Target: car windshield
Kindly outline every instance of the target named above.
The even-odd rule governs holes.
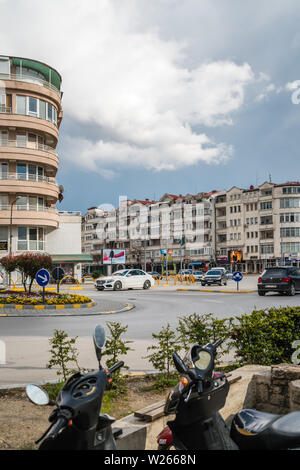
[[[200,275],[203,273],[200,271],[194,271],[194,273],[192,274],[196,275]]]
[[[219,270],[212,270],[210,271],[209,272],[208,270],[207,275],[220,275],[221,273],[221,271]]]
[[[286,269],[284,268],[279,268],[275,269],[266,269],[262,276],[269,277],[275,277],[280,278],[285,276],[286,274]]]
[[[117,271],[112,274],[112,276],[125,276],[128,272],[128,270],[124,270],[122,271]]]

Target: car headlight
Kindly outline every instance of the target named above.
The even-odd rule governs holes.
[[[113,279],[109,279],[105,280],[106,283],[110,283],[114,281]]]

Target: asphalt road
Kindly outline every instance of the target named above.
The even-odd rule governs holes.
[[[255,308],[265,308],[275,306],[300,305],[300,294],[293,297],[281,296],[274,294],[269,294],[264,297],[260,297],[256,293],[238,294],[194,292],[181,292],[160,288],[147,291],[141,290],[135,290],[116,292],[107,291],[103,292],[97,292],[91,287],[85,286],[84,294],[90,294],[94,299],[105,298],[135,305],[134,310],[109,316],[83,316],[79,317],[11,318],[6,317],[0,318],[0,340],[5,341],[6,347],[6,366],[0,366],[0,386],[6,384],[36,382],[55,378],[55,372],[45,368],[49,355],[49,345],[48,340],[53,334],[54,329],[63,329],[71,336],[78,336],[78,348],[80,352],[80,363],[85,367],[96,367],[95,355],[93,350],[92,337],[93,330],[96,324],[101,324],[105,327],[105,321],[117,321],[128,326],[126,339],[133,341],[131,347],[135,349],[128,354],[127,362],[132,370],[148,370],[152,367],[145,358],[148,347],[152,342],[152,333],[158,332],[162,325],[169,323],[174,329],[177,325],[179,316],[195,313],[214,313],[217,318],[221,318],[249,313]]]

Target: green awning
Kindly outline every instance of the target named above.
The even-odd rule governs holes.
[[[66,263],[70,262],[75,263],[92,263],[93,261],[92,257],[88,254],[71,254],[69,255],[51,255],[51,256],[53,263]]]
[[[46,78],[44,79],[53,85],[59,90],[60,90],[61,84],[61,78],[59,74],[53,69],[45,64],[39,62],[26,59],[18,58],[13,58],[12,60],[12,64],[15,65],[20,66],[22,63],[22,66],[27,67],[40,73]]]

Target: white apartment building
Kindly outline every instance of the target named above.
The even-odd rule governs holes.
[[[117,268],[138,267],[151,271],[178,273],[180,268],[187,268],[193,266],[199,269],[208,265],[214,256],[214,223],[213,200],[218,192],[214,191],[210,193],[200,193],[196,195],[178,195],[166,194],[158,201],[142,200],[125,201],[125,206],[114,211],[105,212],[93,207],[89,209],[83,220],[82,230],[83,252],[93,257],[93,264],[86,269],[90,272],[96,271],[106,274],[108,266],[103,265],[103,249],[113,249],[124,250],[126,254],[126,261]]]
[[[119,209],[109,212],[99,212],[96,207],[90,208],[83,218],[82,231],[83,253],[91,255],[93,261],[89,270],[107,273],[107,267],[103,263],[103,249],[115,249],[124,250],[126,254],[126,262],[116,267],[136,267],[159,272],[177,272],[181,267],[186,268],[202,269],[217,265],[252,273],[261,272],[265,267],[300,263],[300,182],[288,182],[280,184],[266,182],[256,188],[252,185],[248,190],[234,186],[230,190],[216,191],[194,195],[179,195],[165,194],[159,201],[139,200],[127,201],[125,216]]]

